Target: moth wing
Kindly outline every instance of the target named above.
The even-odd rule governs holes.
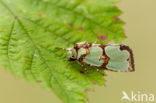
[[[103,54],[103,49],[100,47],[90,47],[89,49],[90,53],[83,59],[83,63],[84,62],[93,66],[97,66],[97,67],[101,66],[104,62],[104,60],[100,60],[100,58]]]
[[[106,66],[107,69],[118,71],[132,71],[135,69],[131,66],[133,65],[131,61],[127,61],[130,60],[132,56],[130,55],[133,55],[129,52],[132,52],[128,50],[130,49],[125,49],[128,48],[130,47],[123,45],[122,46],[118,45],[109,45],[111,46],[106,46],[105,49],[106,54],[109,58],[109,61],[107,65]],[[122,50],[121,51],[121,47],[127,47],[124,49]]]

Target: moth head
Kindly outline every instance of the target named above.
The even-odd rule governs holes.
[[[85,49],[91,47],[91,43],[90,43],[83,41],[85,42],[75,43],[73,48],[68,49],[70,57],[69,55],[69,61],[74,61],[78,59],[80,59],[78,58],[82,55],[78,55],[78,54],[82,54],[87,51],[83,49]],[[81,53],[81,52],[82,52],[82,53]]]
[[[68,50],[69,56],[68,60],[70,61],[74,61],[77,60],[76,54],[77,54],[75,49],[73,48],[69,48]]]

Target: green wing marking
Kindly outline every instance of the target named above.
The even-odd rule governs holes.
[[[126,50],[122,50],[121,52],[120,47],[119,45],[115,45],[113,46],[109,46],[105,47],[105,50],[106,54],[110,59],[107,65],[106,66],[107,70],[108,69],[119,71],[128,71],[129,63],[127,60],[128,59],[130,55],[128,51]]]
[[[100,66],[104,63],[104,60],[99,60],[103,53],[103,52],[102,48],[98,47],[91,47],[90,49],[89,47],[90,53],[91,54],[89,54],[84,58],[83,62],[88,63],[86,64],[91,64],[91,65],[99,67]]]
[[[80,48],[78,51],[78,57],[76,58],[80,58],[82,54],[83,55],[86,54],[86,50],[84,48]]]

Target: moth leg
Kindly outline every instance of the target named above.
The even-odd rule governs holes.
[[[88,73],[88,70],[85,66],[84,70]]]
[[[88,69],[86,68],[84,64],[80,63],[80,64],[84,69],[88,74]]]
[[[93,66],[93,68],[97,70],[97,72],[98,72],[104,76],[105,75],[102,71],[97,68],[98,67]]]
[[[88,70],[85,66],[85,64],[78,62],[81,66],[83,69],[84,67],[84,69],[88,74]]]

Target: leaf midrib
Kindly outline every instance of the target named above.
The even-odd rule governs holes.
[[[24,26],[18,17],[16,20],[15,16],[17,16],[12,12],[14,11],[10,11],[12,10],[2,1],[0,1],[1,4],[11,13],[15,20],[14,22],[17,20],[18,23],[21,27],[25,33],[23,34],[27,34],[26,35],[32,43],[33,45],[34,48],[35,46],[35,50],[34,49],[33,54],[31,60],[30,68],[31,70],[33,60],[32,60],[34,56],[34,54],[37,49],[37,51],[38,53],[41,58],[46,65],[48,70],[49,70],[51,75],[49,79],[49,83],[48,83],[52,89],[51,80],[52,75],[55,79],[55,80],[58,84],[62,90],[63,91],[68,95],[66,95],[68,99],[69,102],[69,96],[66,90],[66,89],[63,88],[63,86],[61,86],[61,84],[54,75],[50,68],[48,64],[44,58],[40,53],[39,49],[36,44],[35,44],[33,40],[27,31],[24,27]],[[15,24],[14,23],[12,29],[11,27],[11,32],[10,32],[12,35],[13,28]],[[33,75],[34,79],[37,81],[36,77]],[[11,39],[12,38],[9,38],[9,42]],[[11,66],[10,63],[9,65]]]

